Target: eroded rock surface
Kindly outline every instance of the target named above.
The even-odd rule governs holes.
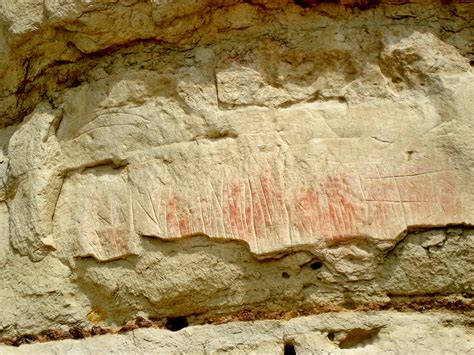
[[[268,312],[298,308],[309,312],[384,305],[395,301],[410,304],[410,297],[454,297],[467,310],[473,293],[474,155],[474,76],[472,72],[472,26],[474,7],[469,2],[315,1],[29,1],[0,3],[0,154],[0,246],[1,304],[8,304],[0,318],[0,335],[4,338],[60,327],[123,324],[140,314],[149,317],[192,316],[196,321],[243,311]]]
[[[435,354],[470,353],[474,350],[472,331],[466,330],[467,319],[443,313],[421,315],[416,313],[399,314],[391,312],[382,312],[378,314],[359,314],[355,312],[340,313],[298,318],[287,321],[259,321],[250,323],[238,322],[219,325],[210,325],[190,327],[176,333],[158,329],[139,329],[124,335],[107,335],[81,340],[67,340],[44,344],[24,345],[17,349],[7,349],[12,354],[31,354],[32,352],[42,354],[96,354],[98,349],[108,353],[127,353],[134,354],[159,352],[168,354],[189,353],[203,353],[216,354],[227,353],[238,354],[259,353],[274,354],[293,353],[292,350],[299,354],[366,354],[427,352]],[[0,345],[0,351],[6,349]]]

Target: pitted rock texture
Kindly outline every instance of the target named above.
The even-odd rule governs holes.
[[[255,254],[267,254],[302,245],[320,245],[361,235],[386,245],[395,243],[403,231],[415,226],[441,226],[449,224],[472,224],[474,204],[471,162],[472,140],[465,136],[472,132],[473,82],[469,62],[457,49],[430,34],[411,30],[404,36],[383,32],[363,43],[373,48],[362,48],[358,36],[351,38],[341,30],[333,29],[331,36],[320,38],[327,28],[316,32],[285,33],[273,38],[250,34],[245,44],[231,32],[227,39],[181,51],[156,44],[136,44],[106,56],[84,60],[89,70],[75,87],[51,92],[55,97],[41,103],[24,119],[9,141],[11,200],[11,244],[22,254],[38,261],[53,249],[68,256],[92,256],[102,262],[141,253],[141,235],[168,239],[203,233],[211,237],[244,240]],[[50,69],[69,76],[72,64],[59,64]],[[311,13],[299,15],[301,19],[322,16]],[[37,80],[46,80],[48,71]]]
[[[135,354],[152,353],[181,354],[185,353],[200,354],[220,354],[224,353],[239,354],[367,354],[413,353],[417,352],[437,354],[473,353],[474,343],[472,339],[472,327],[466,329],[469,319],[449,314],[438,313],[430,314],[381,312],[380,314],[359,314],[355,312],[342,313],[298,318],[287,321],[259,321],[250,323],[238,322],[219,325],[207,325],[190,327],[174,333],[167,330],[149,328],[135,330],[131,333],[120,335],[107,335],[80,340],[70,340],[41,344],[24,345],[18,348],[7,348],[0,346],[0,351],[5,350],[12,354],[95,354],[99,351],[112,354],[119,353]]]
[[[0,336],[6,337],[58,327],[123,324],[141,313],[152,317],[193,316],[197,319],[231,314],[246,309],[269,312],[296,307],[317,311],[382,304],[406,297],[461,297],[467,305],[473,292],[474,156],[474,76],[472,70],[472,37],[474,6],[468,2],[335,1],[89,1],[27,0],[0,4],[0,149],[0,273],[3,283],[0,301],[8,306],[0,318]]]

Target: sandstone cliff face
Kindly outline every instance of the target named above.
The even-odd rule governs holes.
[[[90,334],[92,326],[113,330],[137,318],[158,326],[184,316],[186,323],[223,322],[235,319],[284,318],[321,312],[353,310],[365,325],[340,328],[332,323],[318,329],[318,334],[333,333],[332,340],[314,340],[308,322],[297,319],[309,340],[290,342],[302,351],[311,351],[311,340],[324,349],[358,333],[354,346],[367,345],[366,351],[389,351],[390,334],[377,344],[373,341],[383,327],[395,331],[405,323],[401,315],[382,312],[373,328],[363,311],[388,309],[403,310],[440,308],[450,312],[436,320],[436,330],[419,334],[434,339],[450,321],[462,337],[468,337],[471,300],[474,289],[474,87],[472,39],[474,6],[470,2],[396,1],[143,1],[21,0],[0,3],[0,177],[0,260],[1,294],[0,336],[7,344],[52,339],[51,330],[61,333],[70,328],[72,338]],[[243,347],[241,351],[282,349],[284,322],[275,319],[275,338],[267,348]],[[159,345],[165,335],[151,332],[148,336]],[[200,348],[172,348],[168,351],[207,351]],[[473,343],[466,343],[458,351],[472,351]],[[235,343],[226,349],[240,351]],[[224,351],[216,345],[208,351]]]

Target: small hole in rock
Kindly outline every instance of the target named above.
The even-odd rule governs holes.
[[[350,296],[346,295],[344,295],[344,301],[342,304],[343,307],[350,310],[353,310],[357,308],[357,304],[356,303]]]
[[[353,329],[347,332],[344,338],[339,342],[339,346],[341,349],[360,348],[364,347],[367,345],[373,344],[377,339],[381,328],[375,328],[373,329]]]
[[[186,317],[182,316],[178,316],[180,317],[173,317],[167,318],[167,321],[165,326],[167,330],[174,331],[178,331],[182,329],[187,327],[189,325]]]
[[[398,77],[392,77],[392,82],[395,84],[401,83],[402,81],[402,79]]]
[[[335,334],[333,332],[329,332],[327,336],[330,341],[334,341],[335,337]]]
[[[315,262],[313,262],[310,266],[312,270],[316,270],[320,269],[323,265],[321,262],[317,261]]]
[[[73,327],[69,329],[69,333],[73,339],[81,339],[85,338],[85,336],[84,332],[81,328],[77,327]]]
[[[317,1],[313,0],[295,0],[294,3],[299,6],[303,8],[310,8],[315,5],[316,5]]]
[[[290,343],[285,343],[284,348],[284,355],[296,355],[296,352],[294,344]]]
[[[290,275],[286,272],[282,272],[281,276],[285,279],[291,278],[290,277]]]

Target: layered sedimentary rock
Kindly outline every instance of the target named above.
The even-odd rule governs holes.
[[[307,312],[363,307],[376,309],[399,302],[409,305],[426,296],[438,306],[454,305],[463,312],[470,307],[473,290],[474,150],[474,76],[472,72],[472,26],[474,7],[468,2],[343,1],[339,2],[287,1],[29,1],[0,3],[0,142],[2,146],[0,201],[2,304],[8,304],[0,318],[0,334],[4,339],[59,327],[120,326],[138,315],[159,318],[186,316],[198,322],[247,310],[265,313],[303,309]]]
[[[207,353],[213,354],[228,353],[246,354],[251,353],[281,354],[288,353],[309,354],[313,353],[336,354],[350,353],[354,354],[411,353],[418,351],[422,353],[428,351],[441,354],[454,353],[453,348],[460,353],[471,353],[474,347],[472,339],[464,327],[466,321],[461,318],[444,314],[427,315],[401,314],[386,312],[375,315],[358,315],[351,312],[344,314],[331,314],[299,318],[288,321],[259,321],[251,323],[239,322],[227,324],[190,327],[178,333],[157,329],[139,329],[127,334],[119,335],[107,335],[86,339],[80,342],[75,339],[36,345],[28,345],[18,348],[8,349],[11,354],[29,354],[33,351],[46,354],[96,354],[99,348],[102,352],[114,353],[118,350],[122,353]]]

